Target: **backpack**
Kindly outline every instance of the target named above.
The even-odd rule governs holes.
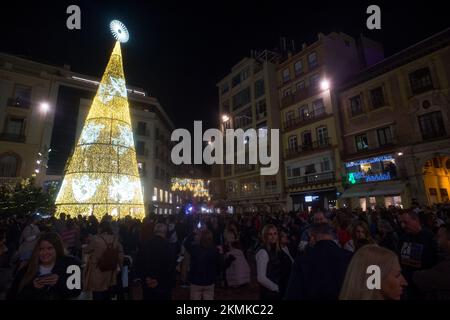
[[[102,255],[98,261],[98,266],[99,270],[103,272],[110,271],[114,271],[117,267],[119,263],[119,251],[118,249],[114,247],[115,239],[112,243],[108,244],[104,238],[100,237],[105,243],[106,244],[106,248]]]

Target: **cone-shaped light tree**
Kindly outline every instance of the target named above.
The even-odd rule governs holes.
[[[123,38],[125,31],[127,41],[128,36],[126,28],[118,32],[119,36],[114,48],[98,89],[91,106],[73,153],[68,161],[64,178],[56,200],[56,217],[63,212],[73,217],[79,214],[84,215],[93,215],[100,219],[107,214],[115,218],[120,218],[128,215],[142,219],[145,214],[141,184],[138,170],[128,101],[122,62],[121,47],[120,42]]]

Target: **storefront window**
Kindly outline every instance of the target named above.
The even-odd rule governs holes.
[[[401,196],[386,196],[385,199],[385,205],[386,207],[393,206],[403,208],[402,202],[401,200]]]
[[[374,197],[369,197],[369,204],[371,209],[374,210],[376,205],[376,198]]]
[[[366,211],[367,207],[366,198],[361,198],[359,199],[360,207],[363,210],[361,211]]]
[[[394,158],[388,154],[384,156],[376,157],[372,158],[349,162],[345,164],[347,171],[347,175],[348,183],[353,184],[368,182],[384,181],[389,180],[396,179],[397,177],[396,163]]]

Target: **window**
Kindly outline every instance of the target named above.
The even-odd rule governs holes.
[[[390,127],[386,127],[377,130],[377,134],[378,138],[379,146],[389,145],[392,144],[392,139]]]
[[[309,68],[313,68],[317,66],[318,65],[317,56],[315,52],[314,52],[308,55],[308,62]]]
[[[358,115],[363,113],[361,97],[362,96],[358,95],[351,98],[350,99],[351,115],[354,116]]]
[[[137,125],[137,134],[142,136],[146,136],[146,123],[144,122],[139,121]]]
[[[155,147],[155,152],[154,157],[155,159],[159,159],[159,148],[156,144]]]
[[[167,204],[168,200],[168,191],[165,191],[165,195],[164,202],[166,202]]]
[[[290,79],[290,73],[288,68],[287,68],[283,70],[282,73],[282,77],[283,83],[285,83],[289,81]]]
[[[366,133],[361,135],[357,135],[355,138],[356,146],[357,151],[368,149],[368,141]]]
[[[293,151],[297,149],[297,136],[295,135],[288,137],[288,147],[290,151]]]
[[[305,168],[305,175],[316,173],[315,164],[309,164],[311,165],[307,165]]]
[[[159,132],[159,128],[157,127],[155,127],[155,139],[158,140],[159,140],[160,136]]]
[[[286,113],[286,123],[288,126],[292,124],[295,117],[294,111],[292,110]]]
[[[31,87],[22,85],[16,85],[15,88],[13,101],[10,104],[13,106],[23,108],[29,108],[31,103]]]
[[[155,186],[154,189],[152,201],[157,201],[158,191],[158,190]]]
[[[163,192],[165,192],[161,189],[159,190],[160,192],[159,197],[160,195],[159,200],[161,202],[165,201],[163,199],[163,194],[164,196]]]
[[[302,133],[302,138],[303,148],[308,148],[312,147],[312,137],[311,130],[310,132],[309,130]]]
[[[450,201],[449,200],[449,198],[447,189],[443,188],[440,188],[441,201],[444,202]]]
[[[370,91],[371,102],[372,106],[375,109],[384,106],[385,104],[384,96],[382,87],[378,87]]]
[[[315,89],[319,88],[320,79],[320,75],[319,74],[315,74],[310,77],[310,86]]]
[[[267,115],[266,106],[266,102],[264,98],[256,103],[256,112],[257,120],[259,120],[264,119]]]
[[[169,203],[172,204],[173,202],[172,197],[172,193],[169,193]]]
[[[327,127],[320,127],[316,129],[317,137],[317,142],[319,146],[323,146],[328,144],[328,136]]]
[[[283,97],[286,97],[291,95],[291,89],[290,88],[283,91]]]
[[[302,90],[305,88],[305,82],[303,81],[299,81],[295,86],[297,91]]]
[[[428,67],[426,67],[412,72],[409,76],[411,88],[413,94],[419,94],[434,88],[433,87],[432,80],[430,72]]]
[[[302,61],[298,61],[294,64],[295,74],[296,75],[301,75],[299,74],[303,73],[303,68]]]
[[[0,177],[16,177],[18,172],[19,162],[17,157],[13,155],[5,155],[0,158]]]
[[[155,179],[159,179],[160,171],[159,172],[159,167],[157,166],[155,166],[155,174],[154,172]]]
[[[323,99],[318,99],[314,101],[313,101],[312,105],[314,114],[316,116],[321,115],[325,113],[324,102],[323,104]]]
[[[145,142],[143,141],[137,141],[136,144],[136,151],[137,155],[144,156],[145,154]]]
[[[234,87],[238,85],[239,83],[240,85],[241,80],[241,76],[242,75],[239,74],[235,75],[232,79],[232,87]]]
[[[299,113],[300,119],[306,119],[310,116],[309,111],[309,109],[307,105],[306,105],[299,107]]]
[[[260,97],[261,96],[265,94],[264,81],[265,80],[261,79],[255,82],[255,99]]]
[[[329,171],[331,170],[330,159],[328,158],[323,158],[323,161],[321,163],[321,171],[324,172]]]
[[[25,119],[21,118],[12,117],[8,117],[5,126],[4,131],[1,137],[4,140],[23,142],[24,140],[25,123]]]
[[[227,82],[223,84],[221,89],[221,93],[222,95],[228,92],[229,90],[229,83]]]
[[[450,170],[450,159],[446,161],[446,168]]]
[[[423,139],[431,139],[439,137],[446,135],[446,133],[442,117],[440,110],[435,112],[429,113],[418,117],[418,119]]]
[[[252,112],[251,108],[247,108],[242,112],[235,116],[234,120],[235,128],[241,128],[250,125],[252,122]]]
[[[235,110],[251,102],[250,94],[250,87],[247,87],[235,95],[233,97],[233,110]]]

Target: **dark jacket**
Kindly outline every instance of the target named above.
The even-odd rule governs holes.
[[[418,234],[403,234],[400,239],[399,246],[399,256],[403,274],[408,283],[406,290],[406,299],[421,299],[425,298],[425,293],[416,286],[412,278],[414,272],[431,268],[437,263],[437,243],[435,242],[433,234],[427,229],[423,228]]]
[[[434,299],[440,299],[450,300],[450,257],[447,257],[447,259],[441,262],[434,267],[430,269],[426,270],[418,271],[413,274],[413,282],[417,285],[420,290],[427,292],[427,297]]]
[[[78,297],[81,293],[81,289],[69,289],[67,286],[68,277],[74,273],[67,273],[67,268],[72,265],[78,265],[81,269],[81,264],[78,259],[70,256],[65,256],[57,260],[51,272],[53,274],[57,274],[59,278],[57,282],[54,286],[47,286],[41,289],[34,288],[33,282],[34,278],[19,292],[19,285],[25,274],[27,269],[27,265],[18,272],[8,293],[7,298],[9,300],[64,300]],[[80,273],[80,279],[81,277],[81,271]]]
[[[288,285],[286,296],[287,300],[308,299],[337,299],[345,276],[346,270],[352,256],[351,252],[341,248],[333,240],[323,240],[318,242],[311,248],[307,249],[305,253],[297,255],[292,270]]]
[[[142,280],[144,295],[148,293],[159,294],[157,293],[165,294],[171,291],[174,285],[175,279],[175,266],[171,254],[169,242],[161,237],[155,236],[143,244],[137,254],[135,265],[136,277]],[[148,288],[145,282],[146,277],[158,280],[158,285],[154,288]]]
[[[220,255],[215,247],[211,248],[205,248],[199,245],[194,243],[193,237],[186,238],[185,247],[187,251],[191,256],[191,259],[189,275],[190,282],[195,285],[204,286],[211,285],[215,283],[220,269]]]

